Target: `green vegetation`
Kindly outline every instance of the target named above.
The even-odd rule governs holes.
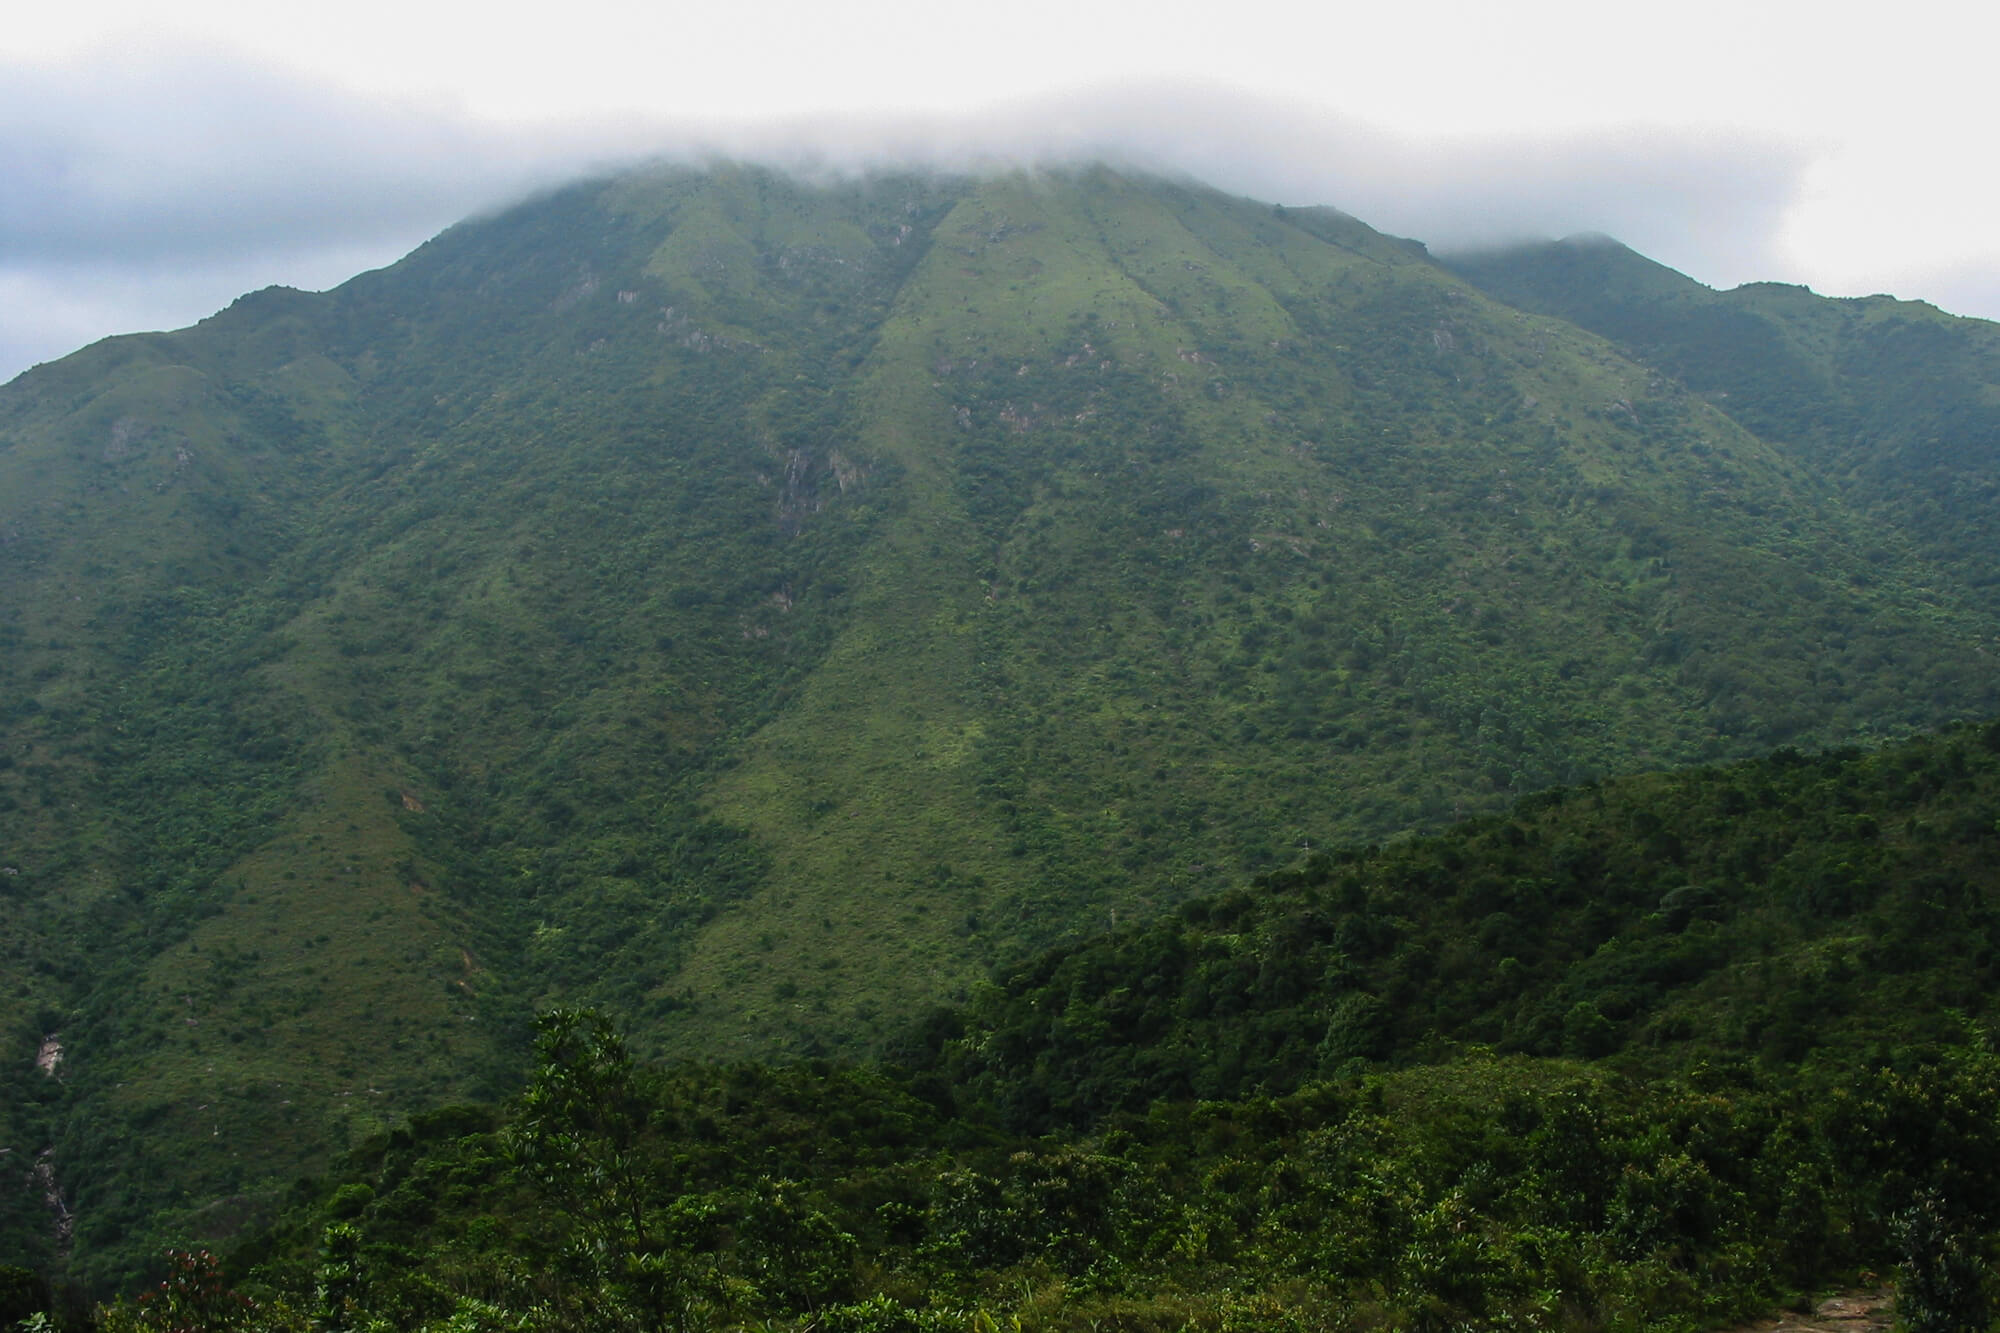
[[[1611,338],[1639,360],[1657,366],[1840,488],[1849,503],[1941,566],[1985,609],[2000,605],[2000,585],[1989,556],[2000,539],[2000,402],[1990,388],[2000,377],[2000,333],[1991,322],[1950,317],[1927,303],[1889,298],[1827,299],[1795,286],[1760,282],[1717,293],[1608,240],[1596,237],[1453,259],[1454,270],[1511,305],[1557,316]]]
[[[1254,889],[1189,903],[1175,916],[1044,955],[1000,973],[998,985],[934,1021],[918,1065],[943,1072],[964,1102],[1024,1133],[1079,1126],[1160,1100],[1286,1092],[1361,1060],[1448,1053],[1467,1044],[1525,1056],[1621,1059],[1633,1069],[1683,1067],[1690,1048],[1715,1061],[1755,1061],[1777,1071],[1815,1062],[1867,1065],[1900,1048],[1951,1043],[1998,1020],[1993,971],[2000,957],[2000,725],[1954,731],[1876,753],[1783,751],[1763,761],[1553,790],[1432,837],[1312,854],[1300,868],[1264,877]]]
[[[276,1224],[227,1259],[241,1289],[213,1327],[389,1329],[771,1328],[922,1329],[1410,1328],[1691,1329],[1737,1320],[1871,1270],[1900,1276],[1899,1311],[1911,1329],[1985,1327],[2000,1223],[1989,1185],[2000,1165],[2000,1060],[1991,1028],[2000,723],[1877,750],[1770,759],[1542,795],[1433,837],[1331,852],[1153,924],[1033,958],[908,1028],[902,1066],[651,1064],[636,1061],[600,1014],[559,1010],[540,1021],[534,1073],[506,1109],[434,1111],[360,1145],[327,1175],[294,1189]],[[109,1310],[106,1328],[147,1327],[160,1300],[186,1300],[205,1260],[179,1255],[155,1297]],[[1548,908],[1513,949],[1495,948],[1495,894]]]
[[[1761,803],[1763,844],[1710,866],[1559,859],[1554,847],[1613,775],[1907,735],[2000,708],[1983,509],[1932,502],[1987,463],[1943,416],[1922,479],[1825,416],[1809,443],[1564,321],[1495,302],[1421,252],[1329,210],[1285,210],[1116,172],[807,183],[727,164],[581,183],[449,231],[400,263],[323,294],[261,291],[188,331],[102,342],[0,389],[0,1041],[0,1252],[103,1291],[129,1286],[167,1244],[220,1246],[278,1218],[292,1182],[446,1104],[497,1104],[524,1081],[536,1013],[588,1005],[617,1013],[635,1059],[860,1061],[913,1046],[907,1017],[945,1003],[968,1028],[924,1048],[938,1125],[1071,1134],[1164,1097],[1280,1097],[1441,1033],[1534,1061],[1647,1049],[1700,1032],[1751,1056],[1858,1042],[1901,983],[1841,980],[1892,945],[1910,957],[1932,917],[1875,903],[1868,876],[1910,836],[1889,826],[1853,874],[1808,864],[1811,838]],[[1077,977],[1076,1033],[1039,1033],[979,978],[1049,947],[1060,960],[1125,949],[1165,979],[1213,963],[1216,1000],[1130,1003]],[[1467,889],[1434,844],[1400,841],[1559,784],[1497,886]],[[1806,939],[1737,887],[1766,872],[1879,916],[1886,942]],[[1897,420],[1915,393],[1888,363],[1835,361],[1825,382],[1869,422]],[[1227,992],[1222,936],[1286,957],[1284,992]],[[1923,362],[1941,401],[1984,402],[1996,379],[1977,355]],[[1952,954],[1922,995],[1981,1018],[1985,964]],[[1824,1026],[1774,1007],[1791,969],[1819,969],[1841,1007]],[[1258,1017],[1234,1073],[1195,1056],[1233,1004]],[[1184,1043],[1090,1063],[1086,1038],[1143,1021]],[[649,1210],[593,1244],[658,1256],[677,1222]],[[1600,960],[1600,917],[1643,899],[1661,919]],[[1048,1065],[1040,1093],[1022,1092],[981,1023]],[[1221,903],[1258,876],[1298,927]],[[655,1314],[666,1277],[594,1275]],[[1390,839],[1382,853],[1302,861],[1308,849]],[[1468,892],[1477,923],[1426,905]],[[1480,856],[1498,824],[1452,834]],[[1924,316],[1970,348],[1980,328]],[[1180,916],[1196,900],[1241,930]],[[1377,906],[1333,925],[1351,891]]]

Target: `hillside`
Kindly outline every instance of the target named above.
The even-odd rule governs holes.
[[[1864,1069],[1901,1049],[1959,1043],[1999,1022],[2000,917],[2000,723],[1866,752],[1778,753],[1764,760],[1551,790],[1429,837],[1334,849],[1219,898],[1192,901],[1171,917],[1049,952],[1004,970],[964,1008],[935,1013],[905,1057],[955,1087],[963,1107],[1025,1133],[1078,1128],[1157,1102],[1291,1092],[1361,1062],[1439,1060],[1468,1049],[1617,1062],[1628,1071],[1677,1072],[1700,1058],[1728,1067]]]
[[[1390,847],[1349,847],[1152,924],[1041,955],[909,1029],[920,1069],[637,1064],[600,1019],[568,1012],[544,1022],[535,1074],[504,1110],[435,1113],[361,1146],[326,1180],[295,1190],[281,1224],[227,1260],[261,1306],[247,1327],[517,1328],[775,1327],[891,1330],[1450,1327],[1659,1330],[1716,1327],[1870,1272],[1896,1275],[1905,1326],[1983,1327],[2000,1135],[1992,1022],[2000,723],[1869,752],[1802,755],[1593,784]]]
[[[1786,284],[1756,283],[1716,292],[1605,238],[1574,239],[1452,259],[1452,269],[1509,304],[1567,320],[1610,338],[1633,356],[1662,370],[1837,484],[1852,505],[1915,541],[1926,557],[1946,566],[1984,607],[2000,606],[2000,585],[1990,556],[2000,538],[2000,394],[2000,328],[1987,321],[1954,318],[1923,302],[1889,298],[1829,299]]]
[[[8,822],[0,1024],[24,1057],[57,1033],[64,1060],[0,1107],[16,1163],[44,1145],[74,1233],[50,1236],[38,1176],[14,1166],[13,1233],[94,1279],[118,1275],[161,1236],[232,1234],[299,1171],[427,1106],[513,1087],[534,1012],[556,1002],[613,1005],[648,1055],[861,1055],[896,1037],[906,1014],[962,992],[994,962],[1231,887],[1322,845],[1445,823],[1558,782],[1888,734],[2000,709],[1988,651],[2000,628],[1970,555],[1940,546],[1888,467],[1868,499],[1822,457],[1770,438],[1577,326],[1497,303],[1408,244],[1330,210],[1287,210],[1116,172],[807,183],[729,165],[590,181],[450,230],[400,263],[323,294],[261,291],[190,330],[102,342],[0,389],[0,805]]]

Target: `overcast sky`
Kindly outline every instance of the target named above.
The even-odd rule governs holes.
[[[394,259],[459,217],[572,173],[645,155],[714,152],[818,163],[1049,161],[1100,155],[1191,174],[1273,202],[1330,204],[1439,248],[1599,230],[1717,287],[1775,278],[1839,296],[1887,291],[1989,319],[2000,315],[2000,178],[1992,171],[1990,69],[2000,18],[1980,5],[1909,0],[1851,24],[1834,5],[1695,0],[1651,8],[1565,0],[1441,0],[1420,7],[1264,0],[1024,0],[975,6],[876,0],[744,0],[731,4],[389,0],[275,4],[267,0],[79,0],[15,9],[0,28],[0,379],[110,333],[181,326],[272,282],[318,289]]]

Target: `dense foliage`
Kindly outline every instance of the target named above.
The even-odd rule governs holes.
[[[981,1142],[890,1082],[839,1070],[687,1070],[636,1077],[645,1111],[618,1141],[590,1138],[565,1181],[541,1176],[526,1145],[540,1132],[525,1111],[492,1132],[397,1136],[352,1162],[342,1182],[299,1211],[279,1255],[248,1251],[246,1286],[274,1309],[305,1309],[311,1291],[330,1327],[591,1329],[740,1327],[1118,1329],[1406,1327],[1693,1328],[1746,1316],[1865,1269],[1958,1263],[1955,1278],[1982,1293],[1994,1215],[1986,1188],[2000,1144],[1992,1103],[2000,1062],[1983,1044],[1867,1072],[1858,1089],[1697,1068],[1683,1079],[1639,1081],[1568,1061],[1471,1056],[1439,1066],[1321,1081],[1284,1097],[1157,1105],[1078,1134]],[[592,1183],[632,1167],[653,1178],[641,1227]]]
[[[1959,728],[1874,752],[1800,754],[1552,793],[1428,838],[1330,851],[1178,915],[1006,968],[969,1003],[911,1025],[904,1066],[652,1064],[637,1060],[602,1014],[562,1009],[538,1023],[533,1073],[506,1108],[433,1111],[366,1142],[326,1176],[295,1187],[276,1224],[225,1260],[180,1250],[154,1289],[102,1312],[104,1328],[161,1328],[200,1301],[206,1328],[475,1329],[1413,1328],[1683,1329],[1715,1326],[1869,1272],[1897,1275],[1910,1328],[1982,1327],[1995,1294],[1989,1261],[2000,1232],[2000,1060],[1990,1027],[1994,842],[2000,831],[2000,724]],[[1545,906],[1512,943],[1480,938],[1535,902]]]
[[[1246,890],[1188,903],[1176,916],[1051,952],[1009,969],[962,1010],[940,1010],[921,1037],[917,1063],[941,1071],[961,1094],[1022,1132],[1079,1126],[1156,1100],[1286,1092],[1359,1061],[1476,1045],[1530,1055],[1684,1062],[1686,1050],[1788,1068],[1796,1063],[1867,1061],[1907,1046],[1953,1041],[1963,1024],[2000,1024],[2000,724],[1955,729],[1878,752],[1779,753],[1764,760],[1552,790],[1435,836],[1319,852]]]

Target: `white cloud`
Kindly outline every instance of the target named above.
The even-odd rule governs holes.
[[[1951,308],[1959,292],[1977,292],[1983,272],[1987,291],[2000,283],[2000,236],[1988,228],[1966,229],[1963,218],[2000,216],[2000,180],[1948,140],[1908,141],[1883,134],[1854,140],[1817,158],[1804,176],[1796,203],[1784,218],[1775,239],[1780,264],[1813,275],[1817,286],[1835,294],[1856,295],[1887,290],[1930,299]],[[2000,305],[1988,301],[1963,309],[2000,316]]]
[[[248,291],[275,283],[317,289],[392,260],[465,215],[577,172],[620,147],[620,132],[605,126],[506,132],[429,105],[382,103],[203,50],[171,45],[142,54],[119,52],[77,67],[0,67],[0,322],[0,378],[109,334],[187,325]]]
[[[1014,106],[948,126],[938,139],[1006,156],[1078,157],[1109,153],[1163,170],[1186,172],[1224,189],[1284,203],[1334,205],[1379,228],[1445,249],[1598,230],[1710,281],[1728,283],[1771,276],[1774,234],[1786,216],[1807,163],[1802,151],[1778,139],[1707,131],[1635,129],[1588,134],[1516,133],[1427,140],[1318,111],[1309,106],[1211,88],[1157,85]]]
[[[630,10],[612,0],[581,0],[561,16],[511,0],[467,23],[462,8],[412,0],[354,0],[338,8],[188,0],[170,10],[117,0],[41,9],[0,29],[0,285],[0,375],[94,337],[132,328],[186,324],[263,284],[320,287],[402,253],[456,219],[595,162],[701,148],[821,165],[1114,156],[1280,202],[1329,204],[1439,247],[1599,230],[1718,287],[1769,277],[1844,295],[1888,288],[1969,313],[2000,315],[2000,251],[1986,227],[2000,195],[1978,168],[1974,41],[1928,51],[1920,29],[1901,24],[1865,47],[1912,63],[1928,54],[1934,79],[1902,80],[1887,66],[1842,70],[1856,40],[1824,22],[1788,27],[1782,9],[1693,0],[1653,29],[1583,0],[1510,7],[1446,0],[1415,19],[1384,7],[1297,12],[1268,0],[1226,7],[1175,0],[1146,9],[1051,0],[977,12],[883,2]]]
[[[402,236],[490,199],[496,189],[520,188],[573,162],[580,143],[544,133],[502,137],[491,128],[422,106],[379,103],[202,50],[171,48],[142,55],[117,55],[79,70],[0,69],[0,254],[11,260],[110,257],[126,260],[203,251],[294,250],[366,236]]]

